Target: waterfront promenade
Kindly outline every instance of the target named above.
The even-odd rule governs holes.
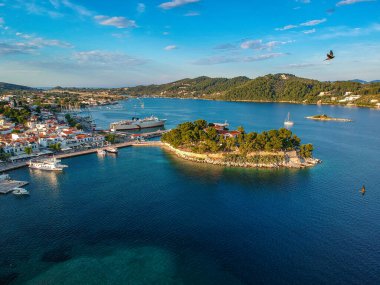
[[[102,149],[106,150],[109,147],[119,148],[123,148],[133,146],[161,146],[163,145],[161,141],[145,141],[133,140],[135,141],[131,141],[113,144],[110,146],[89,149],[69,152],[55,154],[55,157],[58,158],[63,159],[72,157],[85,155],[95,153],[97,153],[98,150]],[[0,166],[0,173],[3,172],[12,170],[24,167],[26,167],[29,160],[24,161],[12,163],[7,163]],[[41,156],[41,158],[44,158],[48,156],[46,156]]]

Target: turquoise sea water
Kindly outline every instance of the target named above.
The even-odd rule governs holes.
[[[380,174],[380,114],[378,110],[324,106],[309,106],[285,104],[261,104],[169,99],[144,99],[145,108],[136,110],[142,115],[155,115],[168,119],[167,129],[181,122],[202,118],[216,122],[228,121],[233,128],[243,124],[247,131],[259,131],[281,127],[288,111],[296,125],[291,129],[306,143],[314,143],[316,156],[324,162],[312,169],[294,170],[239,169],[197,164],[181,160],[159,148],[123,148],[117,156],[99,157],[95,154],[64,160],[70,167],[63,173],[52,173],[22,169],[10,172],[12,178],[30,181],[30,197],[0,196],[0,284],[380,284]],[[110,122],[134,116],[135,99],[109,109],[104,107],[91,112],[99,126],[105,128]],[[306,121],[305,116],[320,113],[353,119],[353,123]],[[359,193],[362,184],[366,185],[367,193],[363,196]]]

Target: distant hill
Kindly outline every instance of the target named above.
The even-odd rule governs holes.
[[[33,88],[25,86],[13,84],[8,83],[0,82],[0,91],[11,90],[29,90],[33,89]]]
[[[177,81],[170,83],[159,85],[135,86],[137,87],[128,88],[128,92],[129,94],[133,93],[135,95],[157,95],[185,97],[201,96],[205,95],[220,94],[226,90],[242,85],[250,80],[248,77],[236,77],[231,79],[223,78],[211,78],[206,76],[203,76],[192,79],[187,78]]]
[[[234,101],[284,102],[299,102],[315,103],[320,100],[324,101],[337,99],[331,99],[331,97],[343,97],[347,92],[351,92],[362,95],[375,95],[380,94],[380,83],[363,83],[348,81],[324,82],[311,79],[301,78],[291,74],[270,74],[253,79],[245,77],[237,77],[229,79],[225,78],[212,78],[204,76],[191,79],[185,79],[161,85],[153,85],[132,87],[127,89],[127,94],[134,96],[151,95],[166,97],[193,98],[212,99]]]
[[[380,80],[364,81],[366,80],[357,79],[353,79],[355,80],[349,80],[352,82],[356,82],[364,84],[373,83],[379,83],[380,81]]]
[[[364,80],[358,79],[354,79],[349,81],[354,82],[365,84],[369,83],[368,82]]]

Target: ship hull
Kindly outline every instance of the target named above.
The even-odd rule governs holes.
[[[35,166],[29,166],[30,169],[33,169],[47,171],[63,171],[63,168],[57,168],[51,169],[53,168],[43,168]]]
[[[140,124],[138,123],[127,124],[123,125],[124,124],[116,125],[111,125],[111,130],[114,131],[136,130],[151,128],[161,127],[165,125],[165,121],[156,121],[152,122],[144,122]]]

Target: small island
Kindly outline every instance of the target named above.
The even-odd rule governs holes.
[[[309,144],[301,144],[301,140],[288,129],[282,128],[275,130],[264,131],[260,133],[253,132],[247,133],[242,126],[235,130],[229,130],[220,124],[207,123],[205,120],[198,120],[193,122],[185,122],[163,135],[161,139],[165,148],[173,152],[179,157],[196,162],[235,167],[252,167],[277,168],[281,167],[292,168],[301,168],[314,166],[322,161],[318,159],[313,158],[313,145]]]
[[[309,116],[305,118],[313,120],[327,121],[331,121],[348,122],[352,122],[352,120],[343,118],[334,118],[329,116],[325,114],[318,114],[320,115]]]

